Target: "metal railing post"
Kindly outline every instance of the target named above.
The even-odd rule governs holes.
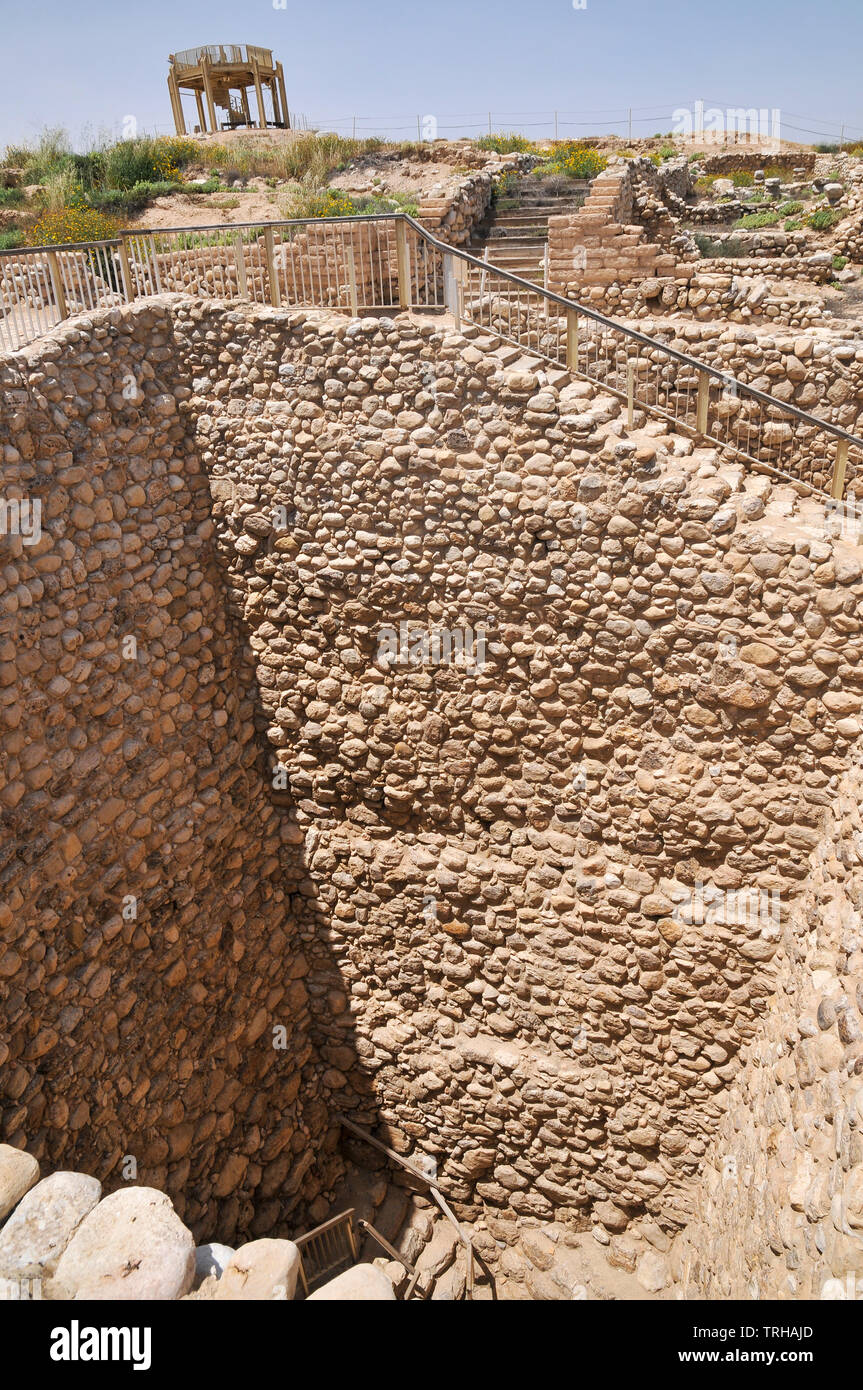
[[[409,259],[407,240],[407,226],[402,217],[396,223],[396,241],[399,305],[401,309],[408,309],[411,303]]]
[[[579,317],[577,311],[573,309],[566,309],[566,365],[568,370],[578,373],[579,326]]]
[[[125,241],[121,236],[118,246],[118,255],[120,264],[124,295],[126,302],[131,302],[134,298],[133,283],[127,245]]]
[[[347,263],[349,284],[350,306],[352,317],[358,317],[358,299],[356,269],[355,258],[353,246],[348,246],[347,251]]]
[[[847,439],[839,439],[837,446],[831,483],[830,495],[832,499],[841,499],[843,495],[845,475],[848,458],[849,444]]]
[[[281,307],[281,293],[276,272],[275,259],[274,234],[272,227],[266,227],[265,232],[265,251],[268,275],[270,304],[274,307]]]
[[[627,401],[627,429],[632,430],[634,426],[635,377],[635,360],[630,357],[627,361],[626,391]]]
[[[68,317],[68,309],[57,252],[49,250],[47,254],[48,267],[55,301],[61,320]]]
[[[696,416],[696,429],[701,434],[706,434],[708,426],[709,393],[710,379],[706,372],[701,371],[698,375],[698,386]]]
[[[444,283],[444,306],[447,312],[454,316],[457,327],[459,324],[459,287],[456,266],[456,257],[450,252],[445,252],[443,257]]]
[[[242,231],[235,232],[234,242],[238,288],[238,297],[245,300],[249,299]]]

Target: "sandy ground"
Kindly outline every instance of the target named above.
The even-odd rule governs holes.
[[[211,226],[279,220],[291,185],[282,182],[272,189],[261,178],[251,178],[247,187],[236,187],[219,194],[193,194],[179,193],[156,199],[152,205],[130,221],[130,226],[141,228],[171,228],[185,226]],[[423,192],[461,178],[456,165],[405,159],[395,161],[376,154],[357,161],[344,171],[331,177],[329,187],[350,193],[387,195],[391,193],[412,194],[419,198]]]
[[[284,197],[284,189],[271,189],[265,186],[234,189],[229,193],[207,194],[192,194],[178,193],[158,198],[140,214],[128,222],[131,227],[163,229],[196,226],[214,226],[275,221],[284,216],[280,208],[280,195]]]
[[[350,192],[399,193],[417,193],[425,191],[436,185],[461,177],[454,165],[447,163],[405,160],[394,161],[372,156],[357,161],[344,171],[331,177],[328,186]]]

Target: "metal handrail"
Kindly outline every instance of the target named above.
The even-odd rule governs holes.
[[[271,60],[273,51],[257,45],[239,44],[211,44],[178,51],[172,55],[174,67],[193,68],[199,65],[205,56],[213,66],[224,65],[228,66],[249,63],[252,56],[267,55]]]
[[[4,258],[17,259],[24,255],[63,251],[75,251],[84,253],[92,249],[107,247],[118,247],[123,236],[130,234],[122,231],[118,237],[99,241],[55,244],[45,244],[37,246],[26,246],[0,251],[0,267]]]
[[[726,384],[732,384],[752,398],[829,432],[836,437],[863,447],[863,439],[830,422],[822,420],[789,403],[783,402],[702,361],[648,336],[577,301],[569,299],[486,261],[481,260],[459,248],[442,242],[408,214],[400,214],[427,241],[446,254],[453,255],[483,271],[492,271],[495,275],[535,294],[567,311],[574,311],[645,346],[651,350],[659,350],[673,359]]]
[[[281,227],[296,226],[314,226],[325,223],[370,222],[405,219],[420,227],[407,214],[393,211],[377,213],[314,218],[298,218],[264,222],[225,223],[163,228],[122,229],[116,237],[100,241],[56,244],[47,244],[0,250],[0,267],[5,257],[14,260],[22,255],[62,251],[84,251],[98,247],[117,247],[128,238],[164,237],[214,232],[232,233],[247,230],[276,230]],[[422,229],[429,240],[434,240]],[[444,247],[449,251],[455,248]]]
[[[353,1133],[362,1141],[381,1152],[402,1167],[414,1177],[429,1187],[433,1199],[449,1222],[454,1227],[460,1243],[464,1246],[466,1261],[466,1300],[473,1300],[474,1282],[474,1261],[476,1255],[471,1238],[464,1231],[448,1204],[439,1183],[389,1147],[384,1144],[341,1113],[336,1117],[342,1125]]]
[[[319,226],[342,227],[371,224],[409,228],[422,243],[443,258],[459,261],[483,275],[483,285],[490,275],[496,284],[504,283],[541,301],[547,320],[550,306],[560,313],[582,317],[648,352],[661,352],[664,361],[680,364],[706,381],[718,382],[743,397],[840,443],[837,447],[863,450],[863,439],[842,427],[760,390],[701,360],[606,315],[597,310],[480,259],[461,248],[442,241],[409,214],[399,211],[353,214],[347,217],[293,218],[270,222],[221,223],[194,227],[123,230],[117,238],[96,242],[13,249],[0,252],[0,280],[6,264],[42,254],[48,262],[60,252],[117,251],[125,261],[130,240],[140,244],[174,236],[192,237],[217,233],[242,241],[243,233],[255,231],[271,238],[275,232],[299,227],[309,231]],[[657,403],[646,405],[639,401],[640,408],[665,418],[673,418]],[[772,466],[774,472],[806,484],[805,480]],[[617,396],[624,394],[609,383],[606,388]],[[147,297],[134,289],[126,298]],[[709,439],[709,432],[702,429],[701,433]]]

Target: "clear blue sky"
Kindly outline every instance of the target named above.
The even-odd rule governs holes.
[[[805,142],[838,139],[842,121],[849,136],[863,137],[863,84],[860,80],[863,27],[862,0],[760,0],[586,0],[586,9],[574,9],[573,0],[286,0],[286,9],[275,9],[271,0],[57,0],[4,6],[0,144],[36,138],[44,125],[63,125],[81,147],[102,133],[118,137],[125,117],[134,116],[141,131],[173,129],[165,79],[169,52],[206,43],[252,43],[272,48],[284,65],[289,106],[315,124],[349,133],[357,116],[359,132],[415,137],[417,115],[435,115],[441,134],[480,133],[492,111],[494,128],[549,136],[552,110],[559,109],[561,136],[626,130],[627,110],[633,108],[633,135],[671,130],[673,112],[703,97],[709,105],[779,108],[784,137]]]

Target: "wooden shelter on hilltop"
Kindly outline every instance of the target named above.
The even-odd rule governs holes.
[[[168,84],[177,135],[188,133],[180,95],[184,91],[194,92],[198,119],[195,129],[203,133],[245,126],[265,129],[269,127],[290,128],[282,63],[274,62],[272,50],[250,45],[210,45],[178,52],[169,56]],[[250,88],[254,90],[257,119],[252,119],[249,97]],[[264,94],[269,90],[271,115],[267,114]],[[220,121],[216,107],[222,108],[224,115]]]

